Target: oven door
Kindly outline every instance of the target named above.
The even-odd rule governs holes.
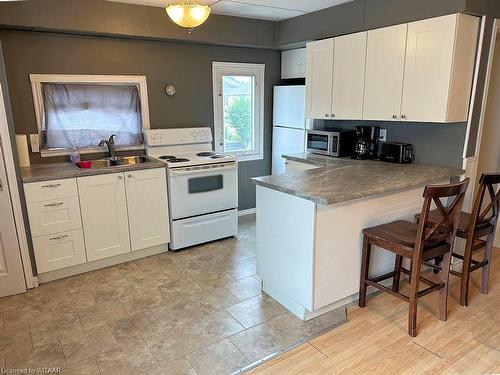
[[[235,208],[237,207],[238,193],[237,179],[238,175],[237,163],[223,163],[189,167],[173,168],[169,170],[169,196],[170,200],[171,216],[173,220]]]
[[[331,133],[327,132],[319,131],[307,131],[307,151],[310,152],[324,154],[329,154],[332,147],[331,142],[332,142],[331,137]]]

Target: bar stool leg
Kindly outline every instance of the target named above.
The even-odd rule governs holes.
[[[495,233],[494,231],[488,235],[485,248],[484,259],[486,263],[483,268],[482,273],[481,294],[488,294],[489,284],[489,276],[491,260]]]
[[[469,293],[468,293],[470,277],[470,271],[472,255],[472,248],[473,240],[468,240],[464,251],[461,280],[460,297],[460,305],[464,306],[468,306]]]
[[[447,321],[447,305],[448,295],[449,277],[452,254],[451,251],[444,255],[442,263],[442,268],[440,272],[440,281],[444,283],[444,287],[440,289],[439,294],[439,319],[443,321]]]
[[[395,260],[394,274],[393,279],[392,290],[396,292],[400,291],[399,290],[400,281],[401,269],[403,257],[399,255],[396,255]]]
[[[409,304],[408,327],[408,334],[412,337],[416,337],[417,333],[417,328],[416,330],[417,322],[417,307],[418,297],[417,297],[420,278],[421,263],[417,260],[413,259],[412,265],[411,276],[411,280],[409,296]]]
[[[366,280],[369,274],[369,268],[371,249],[371,245],[369,241],[369,237],[365,235],[363,239],[362,257],[361,272],[360,280],[359,299],[359,307],[366,307],[366,299],[367,287]]]

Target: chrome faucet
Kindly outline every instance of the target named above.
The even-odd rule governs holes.
[[[116,135],[117,134],[113,134],[108,138],[110,139],[106,140],[104,139],[99,142],[98,147],[104,147],[104,145],[107,145],[111,159],[116,159],[116,152],[114,138]]]

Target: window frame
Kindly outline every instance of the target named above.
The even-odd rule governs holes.
[[[250,152],[229,152],[241,161],[260,160],[264,159],[264,97],[265,75],[265,64],[224,62],[212,62],[213,98],[214,120],[214,133],[215,150],[218,152],[224,152],[224,117],[222,87],[222,77],[227,75],[244,76],[253,76],[255,81],[254,96],[254,122],[255,148]]]
[[[141,109],[142,129],[150,129],[150,121],[148,100],[146,76],[120,75],[83,75],[61,74],[30,74],[30,79],[32,91],[36,122],[40,143],[42,139],[43,132],[45,129],[44,119],[45,119],[42,88],[42,83],[79,84],[102,84],[135,85],[138,87]],[[40,157],[64,156],[70,154],[72,150],[68,149],[47,149],[40,144]],[[101,147],[91,147],[78,149],[79,153],[83,154],[103,152]],[[115,148],[119,151],[134,150],[140,150],[145,149],[145,144],[136,146],[123,146]]]

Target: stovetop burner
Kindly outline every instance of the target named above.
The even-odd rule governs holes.
[[[159,159],[165,160],[176,159],[176,157],[171,155],[161,155],[163,156],[159,156]]]
[[[175,163],[186,162],[190,161],[189,159],[185,158],[174,158],[166,160],[170,163]]]
[[[204,157],[211,157],[215,155],[216,155],[216,153],[212,151],[208,151],[204,152],[200,152],[196,154],[197,156]]]
[[[224,155],[217,154],[210,156],[210,158],[215,159],[221,158],[225,158],[226,156]]]

